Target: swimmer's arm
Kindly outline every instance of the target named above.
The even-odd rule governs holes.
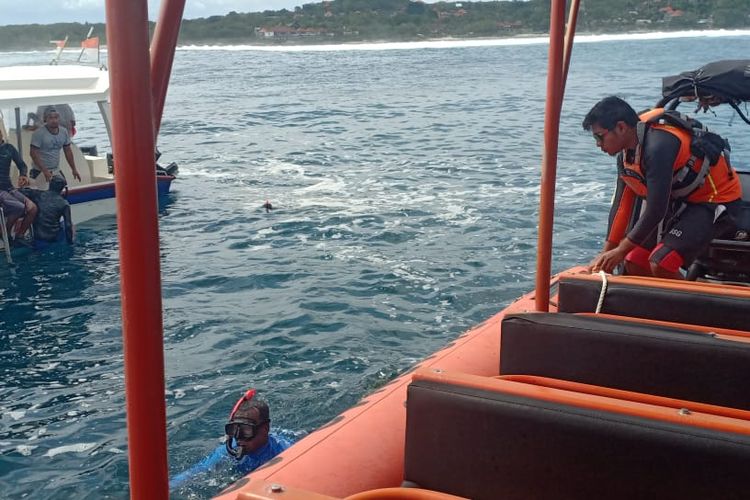
[[[196,478],[198,476],[216,470],[221,463],[230,459],[223,443],[209,455],[195,465],[171,478],[169,482],[169,486],[170,490],[180,487]]]

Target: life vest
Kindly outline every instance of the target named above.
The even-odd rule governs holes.
[[[740,180],[728,161],[729,144],[715,134],[709,132],[698,122],[673,112],[658,108],[639,115],[641,120],[637,125],[638,144],[632,162],[627,161],[625,153],[620,155],[619,174],[624,183],[639,197],[647,197],[646,175],[641,165],[643,147],[647,130],[651,128],[668,132],[680,140],[680,148],[672,167],[673,171],[671,198],[696,203],[706,202],[717,203],[729,202],[740,198],[742,194]],[[721,141],[721,146],[716,146],[716,140]]]

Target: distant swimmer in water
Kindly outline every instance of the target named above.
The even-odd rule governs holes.
[[[266,209],[266,212],[269,213],[272,209],[273,211],[273,207],[269,200],[265,200],[267,201],[261,206]]]
[[[254,470],[291,446],[293,440],[276,433],[270,433],[270,412],[266,402],[254,398],[256,391],[250,388],[235,404],[229,416],[229,420],[225,425],[226,442],[216,448],[213,452],[191,468],[173,477],[169,483],[170,490],[182,486],[199,476],[226,467],[232,467],[239,473],[244,475]]]

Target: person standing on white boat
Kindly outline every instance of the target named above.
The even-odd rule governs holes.
[[[56,108],[50,106],[44,110],[44,126],[36,130],[32,135],[30,153],[33,163],[31,177],[37,179],[40,172],[44,175],[43,182],[41,178],[36,181],[37,187],[45,187],[54,174],[64,176],[59,168],[60,158],[60,150],[62,150],[76,180],[80,181],[81,177],[76,167],[71,145],[70,136],[68,130],[60,126],[60,116]]]
[[[28,185],[27,166],[14,146],[4,141],[2,130],[0,128],[0,203],[6,218],[8,234],[12,234],[12,229],[17,220],[24,217],[17,234],[23,235],[34,220],[37,214],[37,208],[35,204],[21,193],[13,186],[10,175],[11,162],[15,163],[19,172],[18,183],[20,188]]]
[[[36,114],[29,113],[30,120],[32,121],[30,128],[32,130],[36,130],[44,125],[43,118],[45,110],[50,107],[55,108],[59,115],[59,125],[67,129],[67,130],[72,138],[76,135],[76,122],[75,115],[70,105],[66,104],[58,104],[50,106],[38,106]]]

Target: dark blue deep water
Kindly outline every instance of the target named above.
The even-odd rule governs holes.
[[[301,432],[316,428],[417,361],[532,288],[546,67],[546,44],[328,51],[182,50],[177,53],[160,141],[164,161],[178,161],[181,175],[161,207],[160,221],[170,469],[174,473],[195,462],[218,443],[225,417],[240,393],[252,385],[271,403],[274,425]],[[0,498],[126,498],[128,491],[116,219],[106,217],[79,229],[79,245],[16,255],[16,266],[0,265]],[[597,99],[615,92],[643,109],[659,98],[661,78],[717,59],[747,58],[750,35],[735,36],[613,41],[605,38],[575,47],[562,128],[553,271],[590,260],[601,244],[614,174],[613,161],[598,150],[579,122]],[[734,140],[736,158],[750,164],[750,128],[725,111],[705,121]],[[109,147],[94,121],[95,107],[78,108],[80,142]],[[208,497],[230,478],[228,472],[177,493],[181,496]],[[0,53],[0,65],[46,62],[47,53]],[[277,208],[270,214],[260,207],[267,199]]]

